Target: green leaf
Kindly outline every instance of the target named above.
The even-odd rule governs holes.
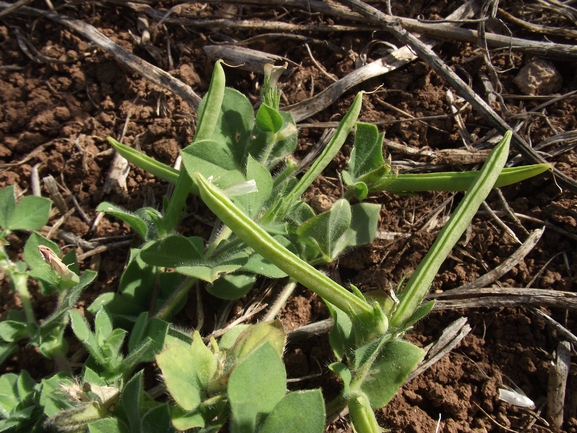
[[[361,245],[370,243],[374,241],[377,232],[379,215],[382,205],[370,203],[360,203],[352,206],[351,209],[351,224],[345,235],[345,242],[346,247],[355,247]]]
[[[104,344],[111,334],[113,330],[113,325],[112,320],[108,312],[104,306],[97,312],[95,319],[95,330],[99,340],[99,344]]]
[[[143,308],[120,294],[112,292],[108,292],[102,294],[96,298],[87,310],[92,314],[96,314],[101,307],[105,306],[115,319],[119,326],[121,325],[124,327],[131,328],[138,315],[143,311]]]
[[[212,181],[221,188],[225,188],[231,185],[243,182],[246,180],[243,173],[243,167],[239,165],[235,160],[235,155],[230,147],[223,141],[204,140],[195,142],[183,149],[181,153],[184,166],[188,172],[199,172],[208,177],[212,177]]]
[[[348,172],[343,170],[341,173],[344,183],[349,187],[349,191],[347,191],[347,199],[352,194],[357,200],[362,201],[367,197],[369,190],[368,186],[365,182],[359,181],[354,180]]]
[[[192,260],[190,264],[185,263],[175,268],[176,272],[192,277],[200,279],[207,282],[212,283],[223,274],[231,273],[239,269],[247,263],[248,255],[244,252],[239,252],[231,256],[225,256],[213,258],[195,263]]]
[[[88,424],[88,431],[91,433],[130,433],[134,431],[130,429],[125,423],[120,420],[116,418],[109,417],[92,422]]]
[[[262,103],[257,113],[256,118],[256,123],[259,129],[264,132],[276,133],[282,128],[283,124],[283,119],[281,115],[273,108],[264,103]]]
[[[194,362],[193,366],[195,369],[199,383],[203,388],[207,387],[213,378],[217,370],[217,358],[203,342],[202,338],[199,332],[195,331],[193,335],[193,340],[190,349]]]
[[[226,332],[219,340],[218,345],[220,350],[225,351],[229,349],[233,346],[237,339],[245,330],[249,328],[254,325],[240,324],[235,326]]]
[[[141,370],[134,375],[126,384],[122,392],[122,398],[121,398],[129,424],[131,432],[141,432],[141,420],[140,409],[142,400],[143,384],[143,371]]]
[[[284,271],[280,270],[277,266],[271,263],[259,254],[254,253],[249,258],[246,264],[241,269],[242,271],[249,272],[271,278],[275,278],[277,279],[286,277],[287,275]],[[274,239],[278,241],[282,245],[292,252],[296,254],[297,252],[294,246],[283,236],[274,236]]]
[[[140,258],[140,250],[132,248],[129,262],[120,279],[119,290],[123,297],[128,301],[140,306],[144,311],[148,311],[150,299],[154,292],[156,276],[157,272],[155,267],[147,264]],[[140,312],[138,310],[137,316]]]
[[[16,342],[25,338],[29,338],[30,337],[29,333],[27,329],[27,325],[26,321],[21,322],[12,320],[5,320],[0,322],[0,340],[2,340],[9,343]]]
[[[233,433],[246,431],[257,426],[260,417],[270,413],[286,393],[286,374],[283,362],[278,353],[267,341],[243,359],[233,370],[228,383],[228,393],[231,409],[231,429]]]
[[[72,310],[69,312],[72,329],[79,341],[83,343],[86,348],[99,364],[103,365],[107,364],[104,358],[99,345],[94,334],[85,318],[76,310]]]
[[[333,319],[334,323],[329,334],[329,341],[337,359],[342,359],[346,356],[350,356],[352,350],[356,344],[352,321],[350,317],[344,312],[335,306],[327,303],[327,306]]]
[[[147,221],[142,218],[134,213],[123,209],[117,206],[107,202],[102,202],[95,210],[99,212],[104,212],[117,218],[127,223],[138,235],[144,239],[147,239],[148,227]]]
[[[107,364],[105,365],[108,369],[112,371],[116,371],[119,367],[119,365],[123,358],[121,351],[123,343],[127,333],[127,331],[123,329],[117,328],[112,331],[108,336],[106,340],[100,345],[102,352],[107,359]],[[99,336],[97,330],[97,335]]]
[[[145,414],[142,421],[141,433],[174,433],[176,432],[172,425],[170,414],[169,404],[165,403],[152,409]]]
[[[0,376],[0,416],[7,419],[11,417],[12,413],[22,409],[32,402],[31,399],[33,395],[36,383],[26,371],[22,371],[19,375],[12,373],[8,373]]]
[[[350,390],[350,386],[352,379],[352,374],[351,370],[347,366],[347,365],[342,362],[336,362],[329,365],[329,369],[333,372],[342,380],[343,384],[343,390],[342,395],[345,396],[349,394]]]
[[[418,307],[412,317],[406,323],[407,327],[410,327],[430,313],[430,312],[433,308],[435,304],[435,300],[432,300]]]
[[[252,193],[246,194],[232,198],[233,202],[243,209],[249,216],[254,218],[261,210],[263,206],[269,199],[272,192],[273,182],[271,174],[263,165],[259,164],[256,160],[249,156],[247,161],[246,176],[247,180],[254,180],[257,187],[257,191]]]
[[[2,341],[0,341],[0,365],[18,349],[19,345],[16,343],[9,343]]]
[[[178,405],[187,411],[196,409],[205,395],[208,384],[216,372],[217,364],[216,358],[204,344],[199,333],[195,332],[192,345],[188,348],[181,346],[170,347],[156,356],[157,363],[162,372],[165,384],[169,392]]]
[[[107,386],[106,380],[98,373],[90,367],[87,362],[84,367],[82,376],[83,382],[93,384],[100,386],[100,387]]]
[[[280,358],[283,352],[286,339],[286,334],[283,326],[279,319],[267,322],[262,322],[250,326],[241,333],[236,340],[234,346],[227,353],[227,364],[233,364],[238,362],[243,359],[266,343],[275,349]]]
[[[31,270],[28,275],[39,282],[42,295],[48,295],[57,290],[61,291],[70,289],[80,283],[78,275],[74,273],[73,268],[77,268],[77,266],[72,266],[67,269],[56,267],[53,269],[54,264],[50,264],[45,261],[42,254],[39,251],[39,246],[44,246],[51,250],[56,257],[48,261],[63,262],[60,264],[65,266],[65,263],[59,259],[60,251],[57,244],[35,232],[28,239],[24,248],[24,257]],[[75,254],[69,254],[68,259],[75,256]]]
[[[8,229],[13,230],[34,230],[42,228],[48,222],[51,206],[51,201],[45,197],[28,196],[21,198],[14,211]]]
[[[169,329],[169,323],[159,319],[155,318],[148,320],[148,313],[143,311],[137,320],[131,333],[128,347],[130,355],[137,350],[145,343],[150,342],[145,353],[141,354],[139,362],[152,362],[156,354],[160,353],[164,346],[166,337]]]
[[[409,374],[423,358],[425,354],[424,350],[408,342],[401,340],[393,340],[385,344],[380,350],[379,354],[373,363],[360,388],[367,396],[373,409],[378,409],[383,407],[392,399],[403,384]]]
[[[10,185],[0,190],[0,227],[8,231],[11,223],[16,206],[15,189],[14,185]]]
[[[350,227],[352,216],[351,207],[348,201],[343,198],[334,203],[331,209],[313,218],[302,225],[297,230],[297,234],[299,238],[308,243],[318,246],[326,261],[331,262],[340,254],[347,245],[346,243],[347,239],[343,236]]]
[[[292,392],[284,396],[282,400],[278,403],[267,418],[259,432],[262,433],[321,433],[324,431],[325,415],[325,409],[323,397],[320,389],[312,390]]]
[[[40,386],[40,393],[39,404],[44,410],[45,417],[52,417],[62,410],[67,409],[73,406],[73,404],[68,395],[60,390],[74,386],[79,387],[67,374],[61,372],[47,379],[42,379]]]
[[[367,173],[380,168],[385,164],[382,152],[383,135],[379,134],[378,129],[375,125],[366,123],[358,122],[356,126],[354,145],[349,162],[349,168],[351,176],[356,179]]]
[[[276,166],[284,159],[296,149],[298,131],[292,115],[286,112],[276,112],[282,118],[282,124],[277,133],[268,131],[264,131],[255,125],[249,141],[247,145],[245,153],[250,155],[270,170]]]
[[[204,248],[204,243],[202,239],[198,237],[193,237],[189,238],[177,235],[173,235],[158,241],[152,242],[143,247],[140,256],[144,262],[153,266],[168,267],[177,267],[187,261],[194,260],[198,260],[202,257]]]
[[[185,411],[178,406],[171,407],[171,417],[173,426],[179,431],[184,431],[197,428],[204,428],[206,424],[205,419],[203,413],[199,410],[194,411],[190,412]]]
[[[38,246],[42,245],[47,247],[54,251],[56,255],[60,256],[60,250],[57,244],[37,233],[32,233],[26,243],[24,249],[24,258],[29,267],[33,269],[38,269],[45,270],[51,274],[50,266],[47,264],[38,250]]]
[[[211,294],[221,299],[232,300],[239,299],[251,290],[257,278],[254,274],[238,273],[233,274],[225,274],[216,279],[212,285],[207,286],[207,291]]]
[[[251,134],[254,123],[254,111],[252,105],[246,96],[239,92],[230,88],[226,88],[221,110],[216,127],[212,136],[213,140],[224,143],[229,148],[235,164],[239,167],[243,167],[245,163],[245,146]],[[192,173],[199,170],[195,169],[188,172]]]

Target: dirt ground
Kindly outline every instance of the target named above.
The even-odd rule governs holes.
[[[108,181],[114,155],[105,138],[111,136],[165,163],[173,165],[180,149],[189,143],[195,130],[195,112],[189,104],[171,91],[151,83],[73,29],[21,9],[0,18],[0,187],[13,184],[29,195],[34,170],[42,177],[53,175],[71,212],[59,228],[86,240],[111,242],[131,233],[126,226],[106,215],[95,224],[97,204],[106,200],[130,209],[160,205],[168,184],[139,169],[131,168],[125,187]],[[355,70],[355,59],[377,60],[397,41],[383,30],[357,28],[325,30],[322,26],[352,26],[360,23],[297,7],[252,4],[192,3],[173,10],[172,18],[186,18],[191,22],[157,22],[134,5],[148,5],[164,14],[178,2],[71,1],[36,1],[27,6],[45,10],[51,5],[57,13],[82,20],[131,53],[172,74],[201,96],[206,92],[214,61],[203,48],[208,45],[246,41],[246,47],[290,59],[290,72],[280,79],[285,106],[303,101]],[[465,315],[473,329],[461,344],[426,372],[409,382],[378,416],[382,426],[394,432],[447,432],[556,431],[545,419],[549,368],[562,336],[526,305],[435,311],[419,323],[407,338],[424,346],[437,339],[447,324]],[[330,106],[302,122],[297,156],[303,158],[319,139],[327,123],[340,120],[358,90],[368,91],[360,119],[377,123],[395,145],[388,147],[392,161],[402,169],[470,170],[479,166],[431,157],[408,150],[434,151],[464,149],[462,135],[447,99],[448,84],[421,59],[352,88]],[[577,271],[577,198],[569,188],[561,189],[549,173],[492,194],[487,203],[523,242],[531,230],[548,225],[536,247],[496,283],[496,287],[535,288],[574,293]],[[366,290],[394,288],[421,261],[460,194],[447,203],[450,193],[430,192],[411,195],[380,194],[372,200],[383,205],[377,241],[344,254],[329,270],[332,276]],[[522,67],[543,57],[520,51],[490,50],[490,57],[500,81],[503,105],[492,104],[511,125],[521,125],[519,133],[534,146],[562,133],[569,133],[539,149],[545,158],[566,175],[576,178],[577,157],[574,153],[577,97],[573,93],[531,114],[526,113],[555,97],[577,90],[577,61],[573,58],[547,58],[558,72],[558,84],[539,95],[524,95],[514,80]],[[520,245],[486,212],[481,212],[442,268],[431,290],[440,294],[472,281],[504,262]],[[340,387],[325,366],[334,360],[326,334],[289,344],[285,356],[289,378],[307,378],[291,384],[295,389],[321,387],[326,396],[334,396]],[[450,40],[434,47],[439,56],[485,99],[482,76],[491,76],[478,43]],[[128,254],[128,245],[85,258],[82,266],[98,270],[98,280],[85,291],[78,307],[84,308],[101,293],[115,289]],[[576,9],[544,6],[558,3],[527,0],[522,8],[514,1],[501,1],[498,6],[518,18],[543,26],[562,28],[575,27]],[[281,318],[288,330],[329,317],[320,299],[300,288],[283,310]],[[406,18],[443,19],[459,5],[451,1],[392,1],[393,14]],[[28,370],[36,380],[52,373],[55,367],[24,345],[20,353],[1,366],[0,372]],[[352,146],[350,142],[307,196],[337,198],[341,192],[335,170],[343,166]],[[226,68],[228,84],[256,101],[263,75],[242,68]],[[576,35],[539,34],[499,15],[491,20],[505,25],[515,37],[573,45]],[[469,106],[458,102],[463,123],[474,146],[492,129],[487,120]],[[210,234],[210,215],[191,198],[188,217],[182,222],[182,231],[201,236]],[[564,432],[577,432],[577,379],[574,358],[566,398]],[[498,400],[498,388],[517,387],[536,403],[536,409],[519,408]],[[574,312],[565,308],[532,304],[575,334],[577,327]],[[0,314],[20,305],[5,280],[0,285]],[[38,317],[51,313],[56,299],[42,297],[33,289]],[[178,325],[194,327],[196,306],[191,300],[177,318]],[[18,232],[11,237],[10,253],[18,257],[27,235]],[[252,294],[233,304],[229,321],[258,295]],[[293,32],[264,26],[269,21],[308,27]],[[346,415],[327,428],[330,432],[351,431]],[[202,24],[203,20],[253,21],[251,26]],[[205,317],[213,317],[224,303],[207,299]],[[144,33],[137,18],[148,17],[150,43],[141,43]],[[59,240],[64,251],[74,247],[81,256],[89,249]],[[505,204],[521,218],[516,221],[504,214]],[[208,320],[201,332],[213,332]],[[58,212],[50,222],[52,226],[63,214]],[[386,2],[374,3],[385,11]],[[465,25],[475,30],[477,22]]]

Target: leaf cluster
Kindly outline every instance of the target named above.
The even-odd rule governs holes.
[[[393,397],[412,369],[423,359],[424,351],[401,338],[406,330],[431,310],[432,303],[421,305],[436,272],[493,186],[513,183],[548,169],[546,165],[504,170],[510,137],[507,133],[480,172],[424,175],[419,179],[392,172],[390,162],[383,157],[383,136],[374,125],[357,122],[364,94],[359,93],[321,154],[301,176],[292,156],[297,144],[297,127],[290,114],[279,110],[280,97],[275,85],[280,71],[267,67],[261,103],[256,112],[246,96],[226,86],[221,62],[216,63],[209,90],[198,110],[198,126],[193,142],[182,150],[183,169],[179,172],[109,138],[111,145],[130,162],[176,185],[160,210],[149,207],[130,212],[111,203],[101,203],[97,209],[130,224],[141,241],[132,250],[117,291],[101,294],[86,310],[94,319],[93,326],[74,306],[82,289],[96,277],[92,271],[79,272],[73,253],[60,260],[58,245],[33,232],[24,249],[25,262],[13,263],[1,247],[0,265],[23,300],[24,312],[12,311],[0,325],[0,363],[24,340],[39,347],[43,355],[65,359],[67,347],[63,332],[68,324],[89,355],[78,378],[62,372],[37,384],[25,373],[0,376],[0,431],[39,431],[49,426],[60,431],[129,432],[217,431],[225,425],[234,433],[271,432],[323,432],[326,415],[348,406],[356,432],[380,432],[373,410],[384,406]],[[325,406],[320,389],[286,393],[286,373],[282,359],[286,336],[280,321],[236,326],[217,340],[204,341],[198,331],[184,333],[169,322],[182,307],[192,287],[204,288],[215,297],[231,301],[247,294],[259,278],[288,278],[316,292],[327,304],[335,322],[329,338],[337,360],[329,367],[343,382],[342,395]],[[356,287],[344,288],[314,267],[332,262],[344,251],[375,240],[381,206],[366,200],[379,191],[408,192],[431,188],[468,191],[452,218],[402,292],[385,300],[364,295]],[[356,135],[347,169],[342,172],[343,194],[328,211],[317,213],[303,199],[303,194],[323,172],[352,132]],[[50,202],[29,196],[17,203],[12,189],[0,190],[0,239],[12,230],[36,230],[47,222]],[[209,239],[177,233],[190,193],[198,196],[215,215],[216,227]],[[39,325],[34,316],[27,288],[28,277],[38,281],[43,294],[58,292],[59,299],[57,311]],[[155,362],[171,402],[158,401],[150,390],[145,390],[142,365]]]

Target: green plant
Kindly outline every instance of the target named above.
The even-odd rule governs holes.
[[[209,282],[209,292],[226,299],[233,299],[247,293],[258,275],[277,278],[287,275],[320,295],[328,304],[335,320],[331,341],[339,362],[330,367],[344,382],[343,395],[327,406],[331,412],[348,404],[355,429],[365,432],[378,430],[372,410],[386,404],[394,395],[406,377],[423,356],[422,349],[400,339],[405,331],[432,308],[432,303],[420,305],[438,268],[494,185],[503,186],[543,172],[549,167],[542,165],[502,170],[507,157],[510,134],[506,135],[479,173],[448,173],[414,176],[391,173],[389,164],[382,156],[382,136],[375,126],[357,122],[362,103],[362,93],[358,94],[324,151],[299,180],[294,175],[296,168],[289,157],[296,145],[296,129],[290,115],[279,110],[278,98],[270,72],[264,85],[263,102],[255,117],[247,99],[236,91],[224,87],[224,75],[218,62],[210,89],[198,112],[203,134],[182,151],[184,169],[179,173],[109,138],[116,150],[140,167],[176,184],[175,194],[182,194],[181,198],[172,198],[164,215],[171,215],[171,226],[154,239],[144,236],[147,241],[140,252],[140,258],[151,266],[169,267],[195,281]],[[313,267],[333,260],[345,249],[374,240],[380,206],[369,203],[350,204],[350,199],[363,200],[377,191],[404,192],[427,189],[468,190],[467,194],[428,255],[399,296],[399,305],[380,304],[364,297],[354,286],[350,292]],[[222,349],[214,342],[210,351],[196,335],[191,349],[168,349],[157,357],[169,391],[178,405],[174,410],[183,428],[206,427],[211,419],[221,422],[223,414],[232,416],[232,431],[258,431],[254,420],[236,423],[235,407],[228,390],[215,390],[212,384],[223,375],[213,366]],[[318,215],[300,198],[333,158],[356,125],[355,142],[348,169],[342,173],[347,189],[342,200],[336,201],[330,210]],[[170,232],[189,192],[198,195],[224,225],[207,243],[198,238],[186,238]],[[167,372],[183,370],[177,364],[188,357],[191,377],[186,384],[194,384],[196,399],[184,401],[178,395],[192,395],[181,381],[168,379]],[[189,287],[187,283],[158,314],[164,318]],[[131,217],[107,203],[99,207],[129,222]],[[207,411],[207,407],[215,408],[214,398],[230,402],[219,412]],[[178,210],[169,207],[178,203]]]
[[[35,385],[26,375],[0,377],[9,384],[3,417],[23,429],[22,412],[44,414],[48,424],[63,431],[153,432],[194,429],[205,432],[216,431],[228,422],[231,432],[323,432],[325,415],[348,406],[355,430],[363,433],[380,431],[373,412],[391,399],[425,352],[401,338],[408,328],[432,309],[432,303],[420,305],[439,267],[494,184],[510,184],[547,170],[547,164],[503,170],[511,136],[508,132],[479,172],[421,175],[420,180],[392,172],[382,153],[382,136],[374,125],[357,122],[364,94],[358,94],[323,152],[299,179],[292,155],[297,143],[297,128],[290,114],[280,111],[276,82],[280,72],[271,68],[266,70],[261,104],[256,114],[246,96],[226,87],[221,62],[216,63],[209,90],[198,110],[198,128],[193,142],[182,151],[183,170],[177,171],[109,138],[113,147],[134,164],[177,185],[161,211],[149,207],[130,212],[105,202],[97,208],[128,223],[140,237],[143,243],[132,250],[118,292],[101,294],[87,310],[95,315],[94,328],[77,311],[67,312],[74,332],[89,354],[78,383],[63,373]],[[282,360],[286,334],[279,321],[235,326],[218,340],[203,341],[197,330],[192,335],[170,326],[170,318],[180,310],[192,286],[202,283],[211,294],[224,299],[239,299],[251,289],[258,277],[289,278],[291,288],[300,283],[324,298],[336,323],[329,337],[337,360],[329,368],[343,380],[343,393],[325,406],[319,390],[286,393],[286,374]],[[346,290],[314,267],[334,261],[344,250],[374,241],[381,205],[362,201],[378,191],[405,192],[426,189],[431,180],[436,188],[468,191],[426,258],[398,295],[398,302],[370,299],[353,286]],[[346,188],[342,198],[327,211],[317,215],[301,197],[333,159],[352,130],[356,135],[350,161],[342,176]],[[219,220],[210,239],[181,236],[176,230],[190,193],[198,196]],[[173,402],[159,403],[143,387],[143,374],[138,365],[156,360],[165,386]],[[34,427],[42,426],[42,416],[37,415]],[[59,284],[72,284],[62,276]]]
[[[41,197],[29,196],[24,197],[17,203],[13,185],[0,190],[0,239],[3,244],[0,248],[0,267],[7,275],[11,287],[20,297],[24,311],[14,310],[8,311],[6,320],[0,321],[0,364],[17,349],[20,340],[29,340],[31,345],[35,345],[44,356],[55,359],[62,364],[61,368],[66,368],[66,357],[67,345],[63,335],[69,312],[76,302],[83,288],[90,284],[97,274],[92,271],[87,271],[79,278],[74,250],[61,261],[59,257],[60,252],[57,244],[36,233],[32,233],[24,247],[24,261],[11,261],[5,248],[8,235],[14,230],[35,230],[44,226],[48,221],[51,205],[50,200]],[[37,280],[42,295],[48,295],[54,292],[58,293],[57,307],[53,314],[38,323],[32,305],[28,288],[29,277]]]

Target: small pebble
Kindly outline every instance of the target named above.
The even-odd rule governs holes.
[[[524,66],[519,72],[513,81],[524,95],[547,95],[558,92],[562,86],[562,78],[560,74],[551,63],[545,60],[539,59]]]

